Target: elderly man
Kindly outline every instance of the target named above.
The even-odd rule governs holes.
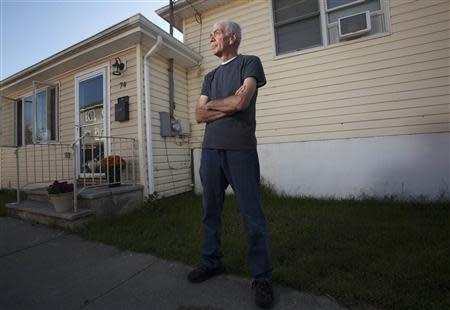
[[[260,307],[269,308],[273,305],[272,268],[267,227],[261,204],[260,191],[260,174],[255,133],[255,107],[257,96],[257,89],[267,83],[259,57],[238,54],[238,49],[241,39],[241,28],[236,22],[224,21],[215,24],[210,35],[210,46],[214,55],[220,58],[222,64],[205,76],[201,93],[196,109],[196,119],[198,123],[206,123],[201,162],[200,173],[203,189],[203,209],[204,239],[202,251],[203,261],[201,265],[189,273],[188,278],[190,282],[202,282],[215,275],[223,273],[221,241],[221,218],[226,188],[231,185],[239,205],[244,220],[248,244],[248,257],[254,279],[252,287],[255,288],[255,302]]]

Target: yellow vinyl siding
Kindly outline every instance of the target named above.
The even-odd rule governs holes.
[[[18,148],[19,174],[20,186],[42,183],[47,184],[49,180],[61,179],[72,179],[73,175],[73,167],[72,160],[65,158],[64,153],[71,151],[69,145],[51,144],[47,145],[29,145]],[[7,147],[1,147],[0,149],[2,160],[2,187],[15,188],[17,183],[17,176],[15,148]]]
[[[11,146],[15,145],[14,136],[14,128],[15,124],[14,119],[14,115],[15,111],[14,106],[14,101],[5,98],[1,98],[0,115],[0,127],[1,125],[0,131],[1,135],[0,136],[0,146]]]
[[[136,54],[134,49],[128,55],[120,57],[124,62],[123,58],[127,59],[127,70],[120,76],[111,75],[110,88],[111,89],[110,96],[110,124],[111,135],[114,136],[132,138],[137,138],[137,84],[136,77],[137,73],[136,68]],[[115,107],[118,97],[129,96],[129,120],[123,122],[115,121]],[[122,89],[120,83],[126,83],[126,87],[122,86]]]
[[[160,121],[159,112],[169,112],[169,92],[168,71],[169,65],[168,60],[156,54],[150,58],[150,81],[152,129],[152,150],[153,154],[155,191],[162,197],[180,193],[191,190],[191,170],[190,147],[187,139],[183,140],[177,137],[168,137],[164,138],[160,136]],[[174,97],[175,105],[174,116],[176,120],[182,118],[188,119],[187,89],[186,70],[174,62]],[[148,50],[142,50],[144,55]]]
[[[15,188],[17,183],[16,170],[16,159],[14,151],[14,148],[4,147],[0,147],[0,153],[1,163],[0,161],[1,169],[1,183],[0,181],[1,188]]]
[[[115,57],[120,57],[123,62],[127,61],[127,70],[120,76],[109,75],[109,102],[110,132],[111,136],[127,137],[137,139],[137,94],[136,71],[136,54],[134,46],[128,50],[118,54],[110,55],[75,71],[71,72],[59,78],[60,86],[60,137],[62,143],[73,143],[75,136],[75,131],[74,127],[75,121],[75,76],[83,72],[88,73],[90,68],[94,69],[106,63],[111,67],[114,62]],[[115,115],[114,108],[118,98],[123,96],[129,96],[129,105],[130,117],[129,121],[121,122],[116,122],[114,119]],[[120,89],[120,82],[126,82],[126,87]]]
[[[203,76],[219,64],[219,60],[211,54],[209,47],[209,33],[214,23],[226,19],[234,20],[241,25],[243,34],[240,53],[258,55],[262,60],[268,82],[266,86],[260,89],[257,104],[257,136],[259,144],[333,139],[442,132],[449,131],[449,2],[444,0],[390,1],[390,33],[337,44],[324,48],[319,48],[278,56],[274,56],[271,16],[271,1],[236,1],[202,14],[203,25],[200,36],[200,26],[193,17],[184,21],[185,44],[198,51],[200,38],[200,53],[204,56],[201,75],[195,68],[188,72],[188,86],[189,113],[193,128],[191,141],[195,147],[200,147],[203,136],[204,126],[195,124],[195,107],[200,93]]]
[[[87,67],[84,67],[61,78],[61,90],[60,117],[61,121],[60,132],[61,142],[66,143],[73,143],[75,136],[75,131],[74,127],[75,121],[75,76],[81,73],[88,73],[90,69],[94,70],[104,64],[108,64],[111,74],[107,77],[109,86],[109,116],[110,136],[114,137],[131,138],[136,139],[134,156],[135,158],[135,177],[138,181],[140,176],[137,145],[138,141],[137,116],[137,108],[136,53],[135,46],[125,51],[105,57],[91,64]],[[129,96],[129,120],[122,122],[115,121],[115,106],[118,97]],[[111,154],[123,154],[129,160],[133,154],[129,151],[132,143],[128,140],[116,140],[116,142],[111,144]],[[127,69],[119,76],[112,75],[111,70],[111,66],[118,56],[123,62],[127,62]],[[132,171],[132,166],[127,167],[129,179],[131,179]],[[121,88],[121,82],[127,84]]]

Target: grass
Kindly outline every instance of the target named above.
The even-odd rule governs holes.
[[[327,200],[279,196],[266,187],[263,191],[263,205],[268,223],[271,240],[275,283],[291,287],[314,294],[331,296],[340,303],[349,307],[368,304],[384,309],[450,309],[450,205],[443,204],[366,200]],[[181,261],[191,265],[197,265],[201,259],[200,250],[203,233],[201,221],[201,197],[191,192],[145,204],[144,208],[108,222],[93,223],[76,232],[85,238],[113,245],[122,249],[149,253],[168,259]],[[226,198],[223,217],[223,235],[224,263],[229,273],[250,276],[246,256],[246,244],[242,221],[233,196]]]
[[[7,215],[7,211],[4,204],[16,201],[16,192],[17,191],[13,190],[0,189],[0,217],[3,217]]]

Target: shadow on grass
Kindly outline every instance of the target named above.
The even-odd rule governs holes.
[[[450,266],[448,259],[450,252],[449,226],[450,222],[450,207],[444,204],[395,202],[397,201],[318,199],[278,195],[270,188],[264,187],[262,198],[270,233],[274,270],[274,282],[319,295],[328,295],[347,306],[369,304],[383,308],[408,309],[450,309]],[[166,259],[177,260],[194,266],[200,262],[200,250],[203,233],[201,207],[201,197],[190,192],[145,204],[142,209],[105,223],[94,223],[77,232],[83,237],[114,245],[122,249],[150,253]],[[250,276],[246,258],[246,247],[244,230],[238,207],[233,196],[226,196],[223,218],[223,237],[224,263],[230,273]]]

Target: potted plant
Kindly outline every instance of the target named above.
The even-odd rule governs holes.
[[[109,155],[101,160],[100,162],[100,166],[102,171],[106,171],[107,175],[108,185],[111,187],[115,186],[119,186],[121,183],[121,170],[125,168],[126,166],[126,162],[123,158],[118,155]]]
[[[60,213],[62,212],[66,212],[73,208],[73,188],[74,190],[73,184],[65,181],[61,182],[55,180],[54,183],[47,187],[47,191],[49,195],[49,200],[54,205],[55,211]]]

